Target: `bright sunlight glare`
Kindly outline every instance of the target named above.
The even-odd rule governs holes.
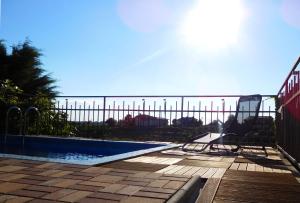
[[[186,15],[180,27],[180,35],[183,40],[185,44],[203,50],[218,50],[229,46],[237,43],[240,30],[240,27],[245,16],[245,11],[243,6],[241,0],[198,0],[194,8],[189,11]]]

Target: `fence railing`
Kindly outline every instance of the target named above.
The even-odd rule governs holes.
[[[280,89],[278,93],[278,101],[277,103],[278,107],[277,120],[277,138],[279,146],[282,148],[298,162],[300,162],[300,148],[299,150],[300,142],[300,69],[299,65],[300,61],[300,57],[299,57]]]
[[[56,98],[54,110],[57,112],[63,112],[67,114],[67,120],[75,123],[101,125],[108,124],[113,121],[116,124],[121,124],[133,118],[135,127],[160,127],[174,125],[190,125],[200,122],[205,126],[216,121],[224,123],[231,114],[235,114],[237,102],[241,95],[199,95],[195,96],[189,95],[183,96],[179,95],[169,96],[147,96],[142,96],[61,96]],[[263,99],[259,114],[261,117],[266,116],[275,118],[275,95],[263,95]]]

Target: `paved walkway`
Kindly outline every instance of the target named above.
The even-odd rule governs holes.
[[[207,202],[300,202],[300,189],[297,180],[297,173],[289,163],[281,157],[280,153],[271,148],[267,148],[268,157],[265,156],[265,152],[258,148],[253,147],[245,149],[236,154],[226,152],[221,148],[230,149],[232,146],[219,146],[219,150],[211,151],[200,154],[183,152],[179,149],[168,150],[112,163],[96,167],[78,165],[11,159],[0,158],[0,202],[131,202],[166,202],[194,176],[199,176],[208,180],[207,185],[213,184],[214,192],[205,194]],[[202,148],[198,144],[189,148]],[[255,201],[250,198],[255,195]]]

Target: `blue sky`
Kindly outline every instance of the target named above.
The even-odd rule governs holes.
[[[31,39],[33,45],[42,50],[43,55],[42,59],[43,67],[58,80],[57,84],[62,95],[144,95],[151,94],[155,95],[204,94],[276,94],[292,65],[300,53],[300,16],[297,12],[300,8],[300,1],[294,0],[229,0],[236,2],[239,8],[234,9],[223,5],[217,13],[213,11],[209,12],[209,17],[201,15],[189,15],[194,11],[200,13],[204,10],[211,11],[205,7],[204,0],[109,0],[105,1],[93,0],[1,0],[1,11],[0,39],[4,39],[9,46],[21,42],[27,38]],[[230,14],[235,12],[242,15],[241,20],[236,23],[237,27],[230,28],[231,24],[218,24]],[[235,36],[232,43],[220,36],[228,32],[230,37]],[[215,43],[216,47],[205,47]],[[238,18],[233,16],[232,21]]]

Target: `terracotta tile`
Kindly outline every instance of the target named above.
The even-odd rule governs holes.
[[[176,190],[182,187],[185,183],[186,182],[176,181],[170,181],[170,182],[163,186],[163,188],[170,189],[176,189]]]
[[[81,203],[117,203],[120,201],[116,201],[104,199],[93,198],[87,197],[89,198],[84,198],[79,201]]]
[[[8,182],[3,182],[5,183],[1,183],[0,186],[0,193],[6,193],[11,192],[24,188],[28,186],[27,184],[14,183]]]
[[[63,189],[59,190],[55,192],[48,194],[42,197],[44,199],[57,200],[63,197],[72,193],[76,192],[76,190],[68,189]]]
[[[63,177],[64,176],[64,178],[68,178],[66,177],[65,176],[66,176],[73,173],[72,171],[59,171],[59,172],[51,174],[50,177]]]
[[[111,184],[107,183],[97,182],[91,181],[85,181],[78,183],[82,185],[96,186],[101,187],[105,187]]]
[[[120,190],[116,192],[119,194],[128,195],[130,196],[136,193],[141,189],[143,188],[139,186],[127,186],[123,188]]]
[[[104,187],[85,185],[80,184],[77,184],[70,186],[67,188],[78,190],[85,191],[89,191],[94,192],[99,191],[104,188]]]
[[[38,185],[31,185],[31,186],[24,188],[27,190],[39,191],[44,192],[50,192],[48,193],[54,192],[60,189],[61,188],[55,187],[44,186]]]
[[[120,181],[117,183],[127,185],[141,186],[145,186],[148,185],[148,182],[144,182],[130,181]]]
[[[91,173],[104,174],[112,170],[111,169],[111,168],[96,167],[92,167],[85,169],[80,172]]]
[[[24,203],[29,201],[33,199],[32,198],[26,197],[15,196],[15,197],[5,201],[5,203]]]
[[[162,187],[168,183],[170,181],[168,180],[156,180],[147,185],[149,187]]]
[[[172,189],[168,189],[155,187],[145,187],[141,189],[141,191],[148,192],[164,193],[171,194],[175,193],[177,190]]]
[[[74,202],[78,201],[83,198],[91,194],[92,194],[92,192],[84,191],[77,191],[75,192],[63,197],[64,198],[60,198],[59,200],[69,202]]]
[[[170,194],[161,193],[147,192],[140,191],[134,194],[134,196],[146,197],[151,198],[165,199],[165,200],[169,198],[172,195]]]
[[[92,178],[93,177],[85,176],[79,176],[75,175],[77,176],[73,175],[65,175],[64,178],[72,179],[79,180],[88,180]]]
[[[146,176],[152,173],[148,172],[139,172],[137,173],[131,174],[130,177],[143,178],[143,177],[148,178]]]
[[[35,199],[29,202],[32,203],[59,203],[60,201],[49,200],[41,199]]]
[[[37,185],[42,183],[43,182],[45,181],[38,180],[34,180],[25,178],[20,178],[22,179],[12,180],[12,182],[19,183],[28,184],[33,185]]]
[[[108,186],[103,189],[100,190],[100,192],[105,192],[114,193],[124,188],[125,186],[126,188],[126,185],[118,184],[112,184]]]
[[[29,175],[21,174],[4,174],[7,176],[4,176],[0,177],[0,180],[6,181],[10,181],[23,178]]]
[[[13,172],[24,169],[25,168],[27,167],[17,166],[2,166],[1,168],[0,166],[0,171],[5,172]]]
[[[68,179],[56,178],[58,179],[53,179],[45,182],[40,185],[44,185],[49,186],[60,187],[68,187],[70,186],[78,183],[82,181],[80,180],[76,180]]]
[[[129,198],[122,200],[121,203],[139,203],[143,202],[148,203],[162,203],[166,201],[162,199],[147,198],[143,197],[129,197]]]
[[[110,200],[120,201],[121,200],[128,197],[129,196],[119,194],[105,193],[101,192],[97,192],[95,193],[94,193],[88,196],[88,197],[95,198]]]
[[[9,193],[11,194],[20,196],[31,197],[35,198],[40,197],[48,193],[44,192],[36,191],[34,191],[22,189],[18,189],[20,190],[17,190]]]
[[[44,168],[53,169],[61,167],[58,165],[60,164],[55,163],[46,163],[36,166],[36,168]]]
[[[95,181],[107,183],[115,183],[124,179],[125,177],[118,176],[106,175],[102,175],[98,176],[94,178],[90,179],[90,181]]]
[[[50,170],[45,170],[42,172],[36,175],[43,176],[49,176],[56,173],[61,172],[61,170],[53,169],[48,169]]]
[[[0,195],[0,202],[6,202],[10,199],[13,199],[17,197],[18,196],[8,195]]]

